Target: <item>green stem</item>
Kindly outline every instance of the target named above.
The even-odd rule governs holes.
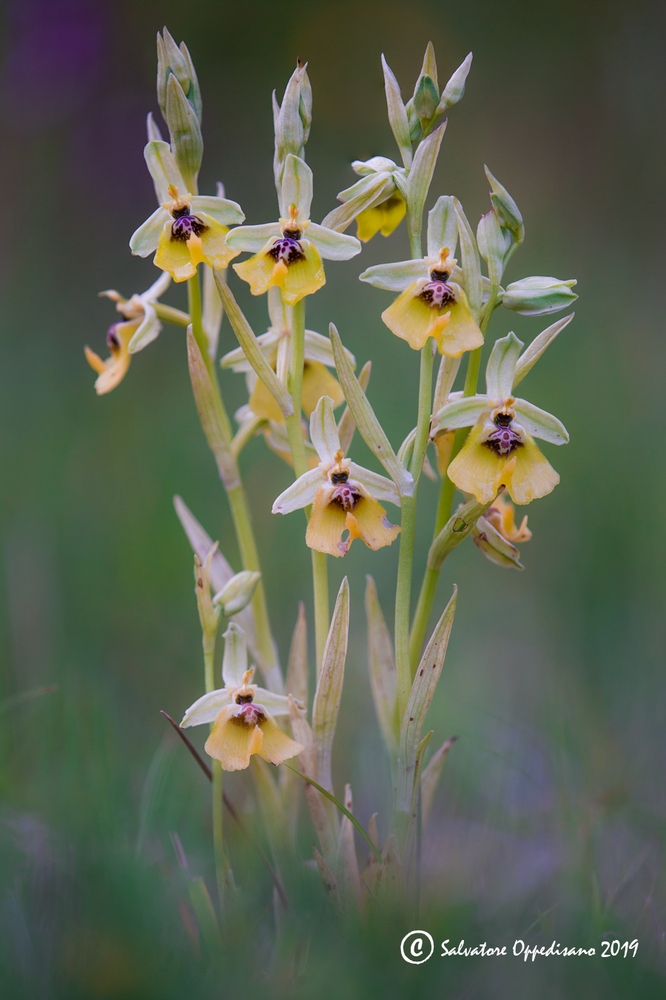
[[[299,477],[308,471],[308,466],[301,423],[304,356],[305,302],[302,300],[292,308],[291,351],[287,383],[294,407],[294,414],[287,419],[287,429],[294,466],[295,476]],[[317,670],[320,669],[329,628],[329,602],[327,564],[326,554],[311,549],[315,620],[315,637]],[[307,508],[305,516],[309,519],[311,509]]]
[[[154,302],[153,305],[157,316],[161,321],[170,323],[177,326],[187,327],[190,323],[190,315],[178,309],[159,302]]]
[[[283,688],[283,679],[276,660],[262,576],[253,596],[252,603],[258,652],[267,687],[279,693]],[[219,405],[220,430],[231,449],[232,427],[220,392],[214,365],[209,353],[208,339],[203,328],[199,278],[197,273],[188,283],[189,305],[193,334],[208,368]],[[255,572],[261,571],[246,493],[241,484],[226,491],[227,492],[243,569]],[[240,471],[237,479],[240,484]]]
[[[424,574],[409,642],[411,669],[415,671],[419,662],[435,597],[441,568],[435,569],[427,565]],[[455,487],[446,473],[442,479],[433,535],[435,539],[451,516]],[[467,397],[476,394],[483,347],[479,348],[469,353],[463,395]],[[481,331],[485,334],[497,302],[499,287],[493,286],[480,323]],[[455,434],[449,465],[462,449],[469,432],[469,428],[459,428]]]
[[[223,916],[226,884],[226,862],[224,853],[223,824],[223,773],[220,761],[213,759],[212,764],[213,827],[213,837],[216,880],[220,912]]]

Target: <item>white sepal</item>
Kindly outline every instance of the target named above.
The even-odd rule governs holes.
[[[305,473],[278,496],[272,507],[272,514],[287,514],[312,504],[317,490],[324,482],[320,469],[313,469]]]
[[[424,258],[374,265],[367,269],[359,276],[360,280],[380,289],[393,292],[401,292],[417,279],[429,277],[428,267]]]
[[[468,397],[462,397],[447,404],[436,415],[437,426],[432,430],[449,430],[474,425],[483,411],[490,409],[488,397],[482,394]]]
[[[235,225],[244,222],[245,216],[239,204],[231,200],[214,196],[201,196],[197,195],[190,199],[192,213],[205,212],[216,221],[226,226]]]
[[[522,399],[516,399],[514,407],[518,421],[525,429],[531,435],[556,445],[566,444],[569,440],[569,435],[563,424],[553,415]]]
[[[393,481],[386,477],[351,462],[350,467],[350,478],[359,482],[368,492],[371,496],[380,501],[391,503],[399,507],[401,503],[400,495]]]
[[[336,453],[340,452],[340,442],[334,412],[333,400],[327,396],[322,396],[319,400],[315,409],[312,413],[310,420],[310,438],[322,462],[334,462]]]
[[[157,338],[162,328],[153,306],[147,300],[144,304],[144,316],[141,323],[131,339],[128,346],[129,353],[133,354],[138,352],[147,346]]]
[[[170,187],[176,188],[180,196],[185,196],[187,192],[187,187],[168,143],[161,141],[149,141],[144,148],[144,157],[155,186],[156,193],[160,203],[172,200],[172,195],[169,190]]]
[[[222,709],[229,705],[231,694],[224,688],[207,693],[200,698],[187,709],[180,724],[182,728],[214,722],[217,716]]]
[[[171,218],[168,212],[161,207],[154,211],[145,222],[135,231],[130,240],[129,246],[133,254],[142,257],[147,257],[157,249],[158,242],[164,226]]]
[[[451,255],[455,256],[458,239],[458,224],[453,196],[440,196],[434,206],[428,214],[427,235],[427,250],[428,256],[438,258],[441,249],[448,248]]]
[[[243,629],[232,621],[224,634],[225,643],[222,670],[223,681],[226,687],[237,687],[242,685],[244,675],[248,668],[247,646]]]
[[[511,331],[507,336],[499,339],[495,342],[488,361],[486,371],[486,384],[487,394],[490,399],[502,400],[511,395],[512,391],[517,360],[524,345]]]
[[[259,705],[267,709],[272,716],[290,715],[290,705],[289,696],[277,694],[259,686],[256,686],[254,702]],[[302,707],[302,703],[296,701],[297,706]]]
[[[559,320],[544,330],[536,337],[519,358],[516,367],[514,378],[514,387],[525,377],[550,344],[571,321],[576,313],[571,314]]]
[[[313,194],[313,177],[312,170],[304,160],[290,152],[286,157],[282,177],[280,209],[283,218],[288,219],[290,206],[295,206],[298,210],[298,221],[303,222],[310,218],[310,210]]]
[[[312,242],[319,251],[322,258],[337,261],[349,260],[362,251],[361,243],[353,236],[340,233],[321,225],[311,223],[306,232],[306,238]]]
[[[234,575],[221,591],[215,594],[213,598],[213,605],[219,605],[226,617],[232,616],[245,608],[250,602],[261,577],[261,572],[243,570]]]
[[[267,224],[248,226],[240,226],[232,230],[227,236],[227,244],[234,249],[254,253],[259,252],[269,240],[281,237],[281,229],[279,223],[267,223]]]

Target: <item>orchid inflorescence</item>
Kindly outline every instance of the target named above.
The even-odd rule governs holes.
[[[413,95],[406,103],[389,65],[382,59],[389,123],[398,147],[399,163],[382,155],[351,163],[359,179],[337,195],[340,203],[318,224],[311,219],[313,174],[304,157],[312,119],[312,93],[306,65],[299,63],[274,111],[277,221],[245,226],[243,210],[218,186],[215,195],[197,193],[203,150],[200,89],[189,52],[165,30],[158,37],[158,100],[169,134],[167,142],[150,114],[145,158],[159,206],[130,238],[132,254],[152,258],[162,274],[146,292],[125,298],[115,291],[101,293],[114,301],[121,318],[107,333],[108,361],[86,348],[100,395],[115,389],[128,372],[131,357],[154,341],[165,323],[186,328],[189,370],[201,423],[226,490],[242,561],[240,573],[234,570],[182,500],[176,499],[177,512],[195,554],[195,589],[202,631],[205,691],[185,712],[181,726],[211,725],[205,749],[213,759],[215,849],[220,903],[232,884],[221,827],[221,772],[247,769],[253,756],[277,766],[297,758],[318,840],[314,855],[325,883],[343,902],[352,893],[365,906],[354,845],[352,820],[373,848],[363,877],[373,899],[384,885],[414,887],[418,841],[450,739],[425,763],[424,723],[444,661],[456,603],[456,591],[427,639],[438,577],[447,554],[469,536],[488,559],[501,567],[522,569],[518,546],[531,538],[526,516],[517,525],[514,504],[523,505],[550,493],[560,478],[534,440],[563,445],[569,437],[560,420],[515,393],[518,385],[573,316],[569,315],[545,329],[526,349],[513,332],[494,341],[488,356],[483,393],[477,385],[491,315],[501,306],[519,315],[540,316],[563,310],[576,298],[572,281],[534,275],[502,285],[505,269],[526,236],[522,216],[513,197],[486,167],[491,205],[474,232],[457,197],[440,195],[427,213],[426,246],[422,247],[422,221],[446,124],[439,119],[462,98],[472,59],[468,56],[440,92],[433,46],[429,43]],[[394,813],[383,844],[358,826],[348,785],[341,803],[335,794],[330,764],[347,653],[350,592],[345,578],[330,616],[326,556],[344,557],[356,538],[375,551],[400,538],[394,632],[391,639],[371,577],[366,592],[371,688],[394,779]],[[360,280],[393,297],[380,314],[385,327],[421,356],[416,425],[395,450],[368,400],[369,363],[356,375],[356,361],[332,323],[327,336],[305,327],[305,301],[326,283],[325,264],[355,258],[376,235],[389,236],[405,222],[409,243],[408,258],[363,268]],[[248,497],[237,461],[248,441],[257,434],[294,469],[295,481],[273,501],[273,514],[306,511],[305,542],[312,552],[316,650],[316,690],[309,710],[305,612],[299,614],[285,681],[271,629]],[[412,616],[413,552],[419,480],[423,473],[440,480],[440,502],[420,595]],[[245,375],[249,401],[237,411],[235,434],[218,383],[217,345],[224,312],[239,344],[221,357],[221,368]],[[266,297],[267,331],[256,337],[228,283],[227,268],[255,295]],[[294,779],[277,781],[253,765],[260,800],[294,811]],[[385,474],[365,468],[352,459],[356,429]],[[188,283],[188,311],[161,302],[172,283]],[[225,618],[222,688],[215,686],[218,633]],[[400,509],[400,525],[389,522],[386,503]],[[466,366],[462,387],[454,388],[463,360]],[[433,393],[433,357],[441,359]],[[355,222],[356,236],[344,232]]]

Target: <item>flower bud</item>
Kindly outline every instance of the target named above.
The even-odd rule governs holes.
[[[493,207],[497,213],[501,227],[510,231],[518,245],[524,241],[525,232],[522,215],[515,201],[509,193],[492,174],[486,165],[484,169],[491,188],[490,196]]]
[[[244,609],[250,602],[261,576],[260,572],[242,571],[233,576],[221,591],[213,596],[213,605],[221,609],[225,616],[229,617]]]
[[[174,39],[165,26],[162,35],[157,34],[157,54],[158,58],[157,81],[157,93],[158,101],[163,117],[167,122],[167,89],[170,75],[175,75],[200,124],[202,116],[202,106],[201,95],[195,69],[189,52],[183,41],[177,46]]]
[[[524,569],[520,561],[520,554],[517,548],[502,535],[490,522],[487,518],[482,516],[478,520],[476,525],[471,532],[473,540],[477,546],[490,561],[505,568]]]
[[[417,83],[412,102],[413,109],[424,131],[429,123],[433,120],[437,113],[439,101],[439,92],[435,83],[429,75],[421,75]]]
[[[502,302],[505,307],[522,315],[535,316],[556,312],[568,307],[578,296],[571,289],[576,283],[575,279],[563,280],[552,277],[540,276],[531,276],[509,284],[504,293]]]
[[[188,191],[194,195],[197,191],[197,179],[203,157],[203,142],[199,120],[186,96],[182,86],[174,74],[170,74],[167,85],[166,112],[165,119],[169,129],[172,151]]]
[[[275,140],[275,178],[277,186],[281,183],[283,166],[289,153],[302,158],[304,154],[304,149],[309,137],[312,118],[312,91],[307,72],[307,64],[301,64],[299,59],[296,69],[287,84],[281,106],[273,93],[273,105]]]
[[[442,93],[436,113],[444,113],[460,101],[464,95],[466,82],[471,67],[473,56],[471,51],[462,63],[448,81]]]

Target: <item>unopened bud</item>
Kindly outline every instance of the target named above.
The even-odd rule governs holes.
[[[501,226],[511,232],[516,242],[520,244],[524,241],[525,233],[522,215],[514,199],[499,181],[493,175],[485,165],[486,176],[491,186],[490,196],[493,207],[497,213]]]
[[[232,577],[222,590],[213,597],[212,602],[215,607],[221,609],[225,616],[229,617],[243,610],[250,602],[261,577],[260,572],[242,571]]]
[[[505,290],[502,302],[505,307],[522,315],[535,316],[556,312],[568,307],[578,296],[571,290],[576,283],[575,279],[563,280],[552,277],[540,276],[531,276],[509,284]]]

